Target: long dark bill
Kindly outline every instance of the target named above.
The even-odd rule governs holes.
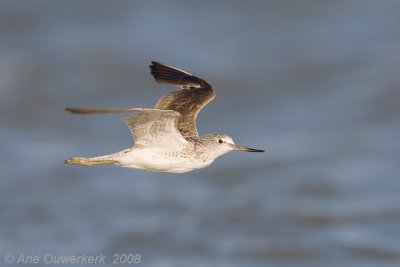
[[[234,150],[248,152],[266,152],[263,150],[256,149],[252,148],[244,147],[244,146],[235,145],[233,146]]]

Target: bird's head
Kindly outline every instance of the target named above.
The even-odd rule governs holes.
[[[214,153],[216,157],[217,157],[232,151],[256,152],[264,152],[264,150],[255,149],[237,145],[234,142],[232,138],[225,134],[210,134],[212,135],[208,135],[209,143],[211,149]]]

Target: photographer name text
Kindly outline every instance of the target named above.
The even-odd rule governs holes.
[[[142,258],[141,254],[137,253],[119,254],[120,253],[115,253],[108,257],[102,253],[97,255],[88,255],[84,254],[76,255],[59,255],[50,253],[40,256],[41,255],[25,254],[17,254],[7,253],[3,258],[5,263],[10,265],[13,264],[23,265],[24,264],[30,265],[35,264],[59,264],[64,265],[87,264],[94,264],[98,265],[105,264],[113,264],[117,265],[122,264],[138,264],[141,262]]]

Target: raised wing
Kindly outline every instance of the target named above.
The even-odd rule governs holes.
[[[177,128],[177,122],[180,116],[178,112],[170,110],[144,109],[135,108],[130,110],[135,114],[124,119],[124,120],[131,132],[136,144],[148,146],[165,146],[172,147],[188,143],[182,135]]]
[[[198,136],[198,133],[196,125],[196,119],[199,112],[204,106],[214,99],[215,95],[215,91],[206,81],[195,76],[185,71],[153,61],[150,66],[151,72],[157,82],[162,83],[172,84],[181,88],[182,90],[172,92],[165,95],[159,99],[155,107],[156,109],[167,110],[173,110],[178,112],[182,115],[178,120],[177,127],[184,137],[191,136]]]

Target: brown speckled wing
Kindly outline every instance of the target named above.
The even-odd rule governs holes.
[[[125,122],[130,130],[132,135],[135,140],[135,144],[149,146],[159,146],[176,147],[182,144],[187,144],[187,141],[183,137],[177,127],[177,122],[180,115],[179,113],[171,110],[147,109],[141,108],[131,109],[132,115],[124,119]]]
[[[198,136],[198,133],[196,125],[196,119],[199,112],[204,106],[214,99],[215,95],[214,89],[205,81],[185,71],[153,61],[150,66],[151,72],[157,82],[172,84],[182,88],[181,90],[170,92],[159,99],[155,107],[156,109],[167,110],[173,110],[178,112],[182,115],[178,120],[177,127],[184,137],[191,136]]]

